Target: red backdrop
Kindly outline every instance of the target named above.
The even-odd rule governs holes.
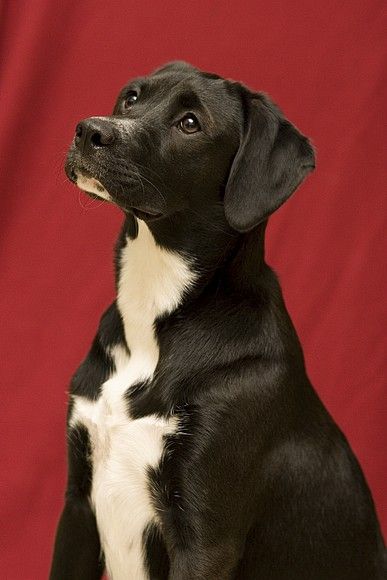
[[[383,76],[385,48],[382,0],[266,2],[173,1],[17,0],[7,0],[1,10],[2,85],[1,90],[0,164],[1,174],[2,297],[5,302],[2,318],[1,422],[2,486],[0,498],[2,577],[11,580],[46,578],[56,520],[60,512],[65,484],[65,434],[66,391],[70,377],[89,346],[100,315],[113,296],[112,246],[122,217],[116,210],[90,201],[65,181],[62,164],[77,121],[85,116],[109,114],[118,89],[133,75],[144,74],[167,60],[185,59],[196,65],[242,81],[273,96],[291,120],[315,142],[318,154],[318,169],[287,204],[272,218],[268,232],[268,258],[281,278],[287,304],[304,345],[309,374],[322,399],[348,437],[365,470],[382,522],[387,529],[386,458],[386,400],[382,375],[385,350],[383,305],[386,269],[383,265],[383,195],[386,181],[382,156],[385,133],[381,117],[386,108],[387,96]]]

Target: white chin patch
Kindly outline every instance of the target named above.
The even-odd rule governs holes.
[[[86,192],[94,194],[99,197],[108,201],[113,201],[110,195],[99,181],[93,178],[88,178],[78,174],[76,183],[79,188]]]

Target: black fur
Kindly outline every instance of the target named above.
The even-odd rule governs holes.
[[[149,470],[149,492],[162,525],[150,525],[143,534],[149,577],[156,580],[215,580],[219,579],[268,580],[380,580],[385,577],[384,547],[371,495],[359,466],[345,438],[323,406],[308,379],[298,338],[288,315],[277,278],[264,259],[264,233],[268,216],[287,199],[314,165],[313,151],[307,139],[298,132],[267,97],[213,74],[201,72],[184,63],[172,63],[146,78],[136,80],[121,92],[112,117],[105,118],[95,130],[108,143],[86,143],[83,154],[75,143],[71,148],[66,171],[73,181],[78,169],[100,181],[125,213],[125,222],[116,249],[118,258],[127,236],[137,237],[137,217],[145,219],[159,245],[191,256],[201,277],[174,312],[157,320],[154,326],[161,354],[152,382],[136,385],[127,391],[128,421],[153,413],[164,417],[179,416],[179,432],[166,438],[164,454],[157,468]],[[95,519],[88,501],[92,471],[87,431],[69,429],[69,484],[64,511],[58,529],[51,579],[98,579],[102,572]],[[72,392],[95,400],[114,365],[107,352],[112,344],[125,344],[123,325],[115,303],[104,315],[89,354],[73,378]],[[142,130],[126,140],[111,137],[111,122],[126,116],[141,120]],[[188,112],[196,113],[202,130],[192,135],[182,135],[177,122]],[[134,87],[139,93],[138,101],[128,110],[123,109],[123,99]],[[121,273],[116,259],[117,281]]]

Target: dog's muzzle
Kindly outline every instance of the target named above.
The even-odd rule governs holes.
[[[98,150],[110,148],[115,144],[118,136],[116,130],[108,120],[98,117],[91,117],[78,123],[75,130],[74,145],[74,152],[76,157],[81,159],[80,163],[75,163],[68,160],[66,164],[66,173],[71,181],[72,181],[81,189],[87,193],[92,195],[112,202],[112,198],[105,188],[88,168],[89,163],[84,158],[91,160]]]
[[[118,178],[116,184],[112,183],[112,177],[115,167],[114,161],[123,136],[123,130],[119,123],[108,118],[100,117],[90,117],[79,122],[75,130],[75,135],[65,167],[66,173],[70,180],[85,192],[93,197],[97,197],[114,203],[126,211],[130,211],[140,218],[149,221],[160,218],[163,214],[163,208],[160,208],[160,201],[154,206],[153,194],[151,198],[144,196],[143,182],[138,178],[137,173],[133,171],[134,177],[130,175],[127,179],[127,191],[123,190],[122,183]]]

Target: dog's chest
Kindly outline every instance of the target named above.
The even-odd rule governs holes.
[[[125,397],[125,392],[143,376],[144,367],[138,359],[131,359],[121,347],[116,347],[112,357],[120,361],[115,372],[110,379],[103,384],[101,395],[95,403],[80,398],[76,398],[73,416],[74,423],[83,424],[89,432],[91,448],[92,474],[91,502],[95,512],[102,546],[105,556],[107,569],[113,580],[118,580],[130,577],[140,580],[147,578],[143,558],[143,533],[148,524],[156,519],[156,514],[150,497],[147,471],[149,467],[156,467],[160,460],[164,445],[164,436],[176,430],[175,420],[165,420],[152,415],[132,420]]]
[[[193,274],[188,265],[181,257],[157,247],[148,229],[140,221],[139,236],[134,240],[130,240],[123,250],[117,304],[124,323],[125,338],[128,349],[123,344],[114,346],[108,353],[113,360],[114,370],[108,380],[102,385],[99,398],[95,401],[78,396],[74,397],[70,428],[80,424],[86,427],[90,437],[92,472],[91,502],[95,511],[97,523],[108,572],[113,580],[132,578],[138,580],[148,578],[143,555],[143,533],[148,524],[157,518],[149,493],[148,468],[157,466],[162,454],[166,436],[177,429],[176,419],[165,419],[150,415],[134,419],[131,415],[126,393],[137,384],[149,381],[149,389],[159,356],[159,349],[153,323],[158,316],[169,312],[178,306],[185,288],[193,282]]]

